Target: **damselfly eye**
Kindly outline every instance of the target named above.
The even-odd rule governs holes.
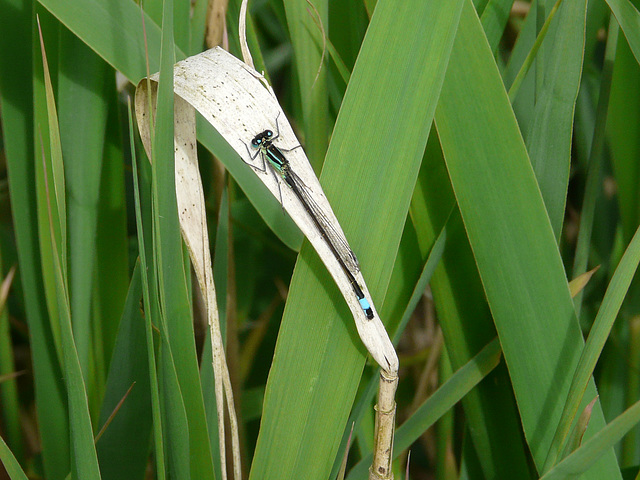
[[[262,139],[257,137],[253,139],[251,143],[253,147],[259,147],[262,142]]]
[[[273,132],[271,130],[267,130],[265,133],[267,138],[271,138],[273,136]]]

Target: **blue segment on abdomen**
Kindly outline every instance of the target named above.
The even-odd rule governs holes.
[[[362,298],[358,300],[361,306],[365,311],[371,308],[369,303],[366,298]]]

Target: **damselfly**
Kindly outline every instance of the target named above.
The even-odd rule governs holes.
[[[355,277],[359,270],[359,265],[355,255],[349,246],[344,236],[335,229],[325,213],[313,198],[309,189],[296,173],[291,169],[291,165],[283,153],[293,150],[280,149],[272,143],[279,137],[278,116],[276,119],[276,135],[270,130],[265,130],[254,137],[250,144],[256,151],[253,155],[247,146],[250,159],[254,160],[259,154],[262,160],[262,168],[251,163],[245,162],[253,168],[261,172],[266,172],[268,163],[280,189],[280,179],[282,179],[293,192],[298,199],[324,239],[347,277],[362,308],[367,318],[372,319],[374,315],[370,304]]]

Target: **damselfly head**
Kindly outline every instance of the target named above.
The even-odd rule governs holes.
[[[258,148],[262,146],[263,144],[271,139],[274,133],[270,130],[266,130],[257,135],[252,139],[251,143],[254,148]]]

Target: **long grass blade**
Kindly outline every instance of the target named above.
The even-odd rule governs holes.
[[[599,432],[588,440],[577,450],[557,465],[540,479],[543,480],[552,480],[569,478],[573,476],[578,476],[586,472],[616,443],[632,428],[640,421],[640,402],[637,402],[614,420]]]
[[[1,435],[0,437],[0,460],[4,466],[11,480],[28,480],[27,476],[20,466],[14,455],[8,447]]]
[[[569,431],[574,418],[579,408],[589,381],[625,297],[627,293],[640,261],[640,228],[639,228],[627,249],[608,287],[590,333],[576,369],[560,421],[553,439],[545,465],[544,472],[548,471],[555,463],[564,447],[565,439]]]
[[[25,460],[22,434],[19,421],[20,416],[17,383],[15,378],[7,378],[0,383],[0,403],[2,407],[0,414],[0,418],[4,427],[4,432],[7,442],[11,445],[14,455],[21,461]],[[0,290],[0,378],[14,374],[15,370],[14,351],[11,340],[11,334],[7,304],[7,298],[15,276],[16,268],[12,267],[2,282]],[[2,259],[0,255],[0,270],[2,267]]]
[[[619,25],[612,15],[609,25],[608,36],[601,81],[596,116],[596,120],[589,157],[589,165],[582,209],[579,233],[573,267],[573,279],[586,272],[589,251],[591,244],[591,236],[596,205],[596,201],[599,196],[602,177],[601,170],[602,166],[608,108],[609,104],[613,71],[617,48]],[[579,293],[575,300],[577,316],[580,314],[583,295]]]
[[[470,5],[466,2],[440,100],[436,122],[450,177],[502,346],[526,437],[536,465],[542,467],[563,407],[562,399],[568,392],[573,370],[577,364],[583,343],[554,235],[520,133],[488,45],[483,40],[481,26]],[[611,451],[587,474],[589,478],[618,478],[619,468]],[[604,423],[601,410],[595,405],[590,432],[595,433]],[[474,115],[460,116],[458,105],[465,105]],[[534,365],[527,359],[530,355],[539,359]],[[596,394],[591,382],[588,395]],[[548,421],[541,425],[541,417]]]
[[[131,390],[111,421],[96,445],[101,468],[102,479],[115,480],[129,476],[142,478],[147,466],[152,425],[152,409],[150,386],[150,375],[145,336],[145,321],[142,317],[141,301],[142,297],[142,270],[140,260],[135,265],[127,298],[119,328],[110,369],[105,388],[105,398],[102,405],[99,426],[103,429],[112,412],[116,409],[127,391]]]
[[[640,63],[640,13],[631,1],[627,0],[606,0],[621,28],[638,63]]]
[[[143,275],[141,280],[142,284],[143,300],[145,315],[145,334],[147,357],[151,395],[151,402],[153,423],[153,443],[155,451],[154,456],[157,476],[159,480],[164,480],[166,476],[166,469],[165,454],[163,446],[163,421],[160,404],[158,373],[156,369],[156,361],[154,337],[153,333],[154,321],[157,321],[157,296],[154,270],[148,267],[147,256],[148,251],[146,238],[152,237],[146,234],[143,225],[142,197],[138,172],[138,162],[133,141],[131,147],[133,174],[134,196],[139,257]],[[131,103],[128,103],[129,137],[134,139]]]
[[[162,44],[155,125],[152,172],[154,262],[158,273],[159,296],[161,311],[160,333],[161,345],[159,384],[164,418],[163,426],[171,441],[165,444],[168,471],[172,478],[183,478],[206,479],[213,478],[213,468],[195,346],[190,296],[183,260],[185,256],[178,218],[175,190],[174,141],[174,105],[173,68],[176,58],[173,34],[173,1],[165,0],[163,12]],[[185,453],[189,471],[184,471]]]
[[[298,60],[296,64],[299,81],[305,130],[305,150],[316,172],[320,171],[321,161],[326,152],[327,148],[329,125],[326,68],[322,63],[324,56],[322,34],[314,22],[314,14],[319,22],[324,25],[328,25],[328,0],[313,0],[313,12],[309,12],[307,2],[295,0],[286,0],[284,4],[293,47]]]
[[[459,2],[435,3],[416,1],[398,3],[381,0],[378,4],[351,78],[340,112],[321,178],[325,192],[359,260],[374,300],[384,291],[390,275],[412,192],[405,186],[414,184],[431,124],[429,113],[434,110],[441,78],[461,7]],[[361,372],[364,358],[353,343],[343,320],[338,318],[333,288],[327,289],[328,274],[312,251],[303,247],[294,275],[265,396],[263,419],[250,478],[326,478],[338,448],[337,439],[329,431],[342,431],[355,393],[355,383]],[[407,84],[415,85],[410,103],[401,106],[388,102],[387,95]],[[412,33],[428,19],[431,26],[426,37],[416,38]],[[290,425],[286,434],[278,427],[283,421]],[[388,158],[402,158],[404,162],[389,162]],[[381,69],[394,74],[380,76]],[[395,38],[391,50],[387,39]],[[383,188],[386,193],[384,199],[378,194]],[[367,237],[375,232],[375,240]],[[310,304],[314,314],[309,316]],[[278,463],[268,459],[279,458]],[[309,379],[315,384],[310,388]]]
[[[545,23],[545,28],[551,24],[546,37],[547,41],[543,57],[538,60],[537,66],[544,64],[544,80],[542,84],[536,84],[536,100],[532,122],[526,136],[526,144],[529,155],[556,238],[559,240],[562,229],[569,180],[574,110],[581,79],[585,38],[587,0],[568,0],[560,5],[562,0],[557,0]],[[545,37],[542,30],[537,38]]]

